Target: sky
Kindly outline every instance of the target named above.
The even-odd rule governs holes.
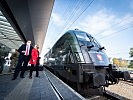
[[[50,20],[49,24],[44,43],[42,51],[42,55],[46,54],[49,50],[55,43],[66,31],[76,29],[76,28],[80,30],[84,31],[92,35],[100,44],[106,48],[106,50],[105,51],[108,57],[112,57],[126,59],[131,59],[129,56],[129,52],[131,47],[133,47],[133,0],[55,0]]]

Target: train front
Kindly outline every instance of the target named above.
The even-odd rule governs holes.
[[[112,84],[116,84],[117,83],[119,78],[130,79],[130,77],[129,73],[125,71],[125,72],[118,71],[116,67],[110,64],[109,60],[105,52],[104,51],[105,48],[100,45],[91,35],[82,31],[75,31],[75,34],[76,36],[81,49],[83,57],[85,61],[84,65],[83,63],[82,65],[83,79],[84,83],[89,84],[89,87],[95,88],[103,86],[107,86]]]

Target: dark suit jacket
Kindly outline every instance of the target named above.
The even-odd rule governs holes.
[[[19,57],[25,56],[23,52],[22,54],[22,51],[26,51],[26,44],[22,44],[20,48],[18,50],[19,54],[20,53]],[[31,56],[31,52],[33,48],[34,47],[30,46],[30,49],[28,57],[29,59]]]

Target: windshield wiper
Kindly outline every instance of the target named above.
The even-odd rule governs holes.
[[[104,50],[102,49],[106,50],[105,47],[101,47],[96,51],[99,52],[100,50]]]
[[[86,47],[90,49],[93,47],[94,47],[94,45],[90,45]]]
[[[101,47],[101,48],[98,49],[100,50],[104,50],[102,49],[106,50],[105,47]]]

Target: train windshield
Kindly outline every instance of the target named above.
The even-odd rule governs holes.
[[[97,49],[101,48],[101,45],[94,39],[95,38],[90,35],[84,32],[76,32],[77,39],[78,39],[80,47],[81,46],[86,46],[91,48],[92,49]]]

